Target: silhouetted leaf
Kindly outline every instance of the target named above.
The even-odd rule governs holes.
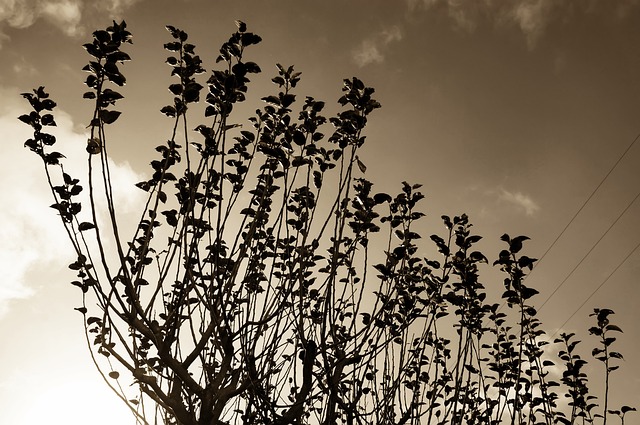
[[[518,253],[522,248],[522,244],[525,240],[529,240],[530,239],[526,236],[520,236],[513,238],[509,243],[510,247],[510,251],[513,255],[514,254]]]
[[[83,231],[95,228],[95,226],[93,223],[87,222],[83,222],[79,224],[78,229],[81,231]]]
[[[178,42],[170,42],[164,44],[164,47],[166,50],[176,52],[180,50],[181,44]]]
[[[176,109],[172,106],[165,106],[159,111],[161,112],[167,116],[172,118],[176,116]]]
[[[115,122],[121,114],[121,112],[113,110],[100,110],[99,116],[102,122],[106,124],[111,124]]]
[[[522,290],[522,296],[524,300],[526,300],[540,293],[538,291],[532,288],[527,287],[523,287]]]
[[[247,28],[246,23],[242,22],[244,21],[236,20],[235,23],[237,27],[239,32],[246,32]]]
[[[385,193],[376,193],[373,198],[376,205],[377,204],[388,203],[392,201],[392,197],[389,195]]]
[[[605,327],[605,329],[608,331],[612,331],[621,332],[621,333],[623,332],[621,328],[616,325],[610,324]]]
[[[46,114],[41,117],[41,121],[42,125],[47,126],[56,126],[56,124],[53,115],[49,114]]]
[[[96,138],[93,138],[88,140],[87,144],[86,151],[91,154],[99,154],[101,151],[101,145],[100,140]]]
[[[314,186],[318,189],[320,189],[322,186],[322,175],[319,171],[315,170],[313,172],[313,180]]]
[[[48,154],[46,154],[44,158],[46,163],[50,165],[55,165],[59,164],[59,160],[62,158],[65,158],[65,156],[59,152],[52,152]]]
[[[171,92],[175,95],[178,96],[182,93],[183,89],[182,85],[175,83],[177,84],[172,84],[168,87]]]

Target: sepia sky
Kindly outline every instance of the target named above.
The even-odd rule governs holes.
[[[343,78],[357,76],[374,89],[382,107],[371,116],[366,145],[360,156],[379,191],[396,192],[402,181],[423,184],[425,218],[422,236],[440,232],[439,215],[469,214],[476,232],[484,237],[479,246],[492,261],[502,247],[498,239],[504,233],[532,237],[525,247],[527,255],[541,258],[588,198],[592,197],[526,282],[539,290],[538,305],[549,299],[539,313],[547,331],[578,332],[586,348],[591,346],[588,315],[595,306],[614,309],[613,320],[624,330],[617,347],[626,358],[621,371],[613,374],[614,404],[640,405],[640,248],[640,201],[634,201],[640,192],[640,141],[631,145],[640,132],[640,0],[324,0],[218,1],[196,0],[0,0],[0,221],[0,422],[14,425],[135,423],[93,370],[82,331],[79,291],[68,283],[74,276],[66,266],[74,259],[47,192],[40,160],[22,146],[30,130],[16,119],[28,106],[18,94],[44,84],[58,105],[56,134],[71,169],[82,170],[90,103],[82,98],[85,74],[80,70],[89,58],[81,46],[91,40],[91,32],[124,17],[135,43],[124,48],[134,60],[121,68],[128,80],[118,107],[124,113],[113,128],[111,145],[121,218],[136,217],[140,193],[132,185],[144,177],[153,148],[169,136],[170,124],[158,110],[171,101],[169,67],[163,64],[167,54],[161,46],[170,39],[164,25],[171,24],[188,32],[208,71],[214,66],[218,47],[235,30],[234,19],[244,20],[264,41],[246,53],[263,71],[250,88],[245,110],[250,112],[261,106],[259,98],[271,92],[276,63],[295,66],[303,75],[297,90],[298,100],[308,95],[327,102],[335,112]],[[496,303],[502,288],[499,276],[487,268],[484,282]],[[629,414],[626,424],[640,424],[640,414]],[[594,381],[603,373],[594,362]]]

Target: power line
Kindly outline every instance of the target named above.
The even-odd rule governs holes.
[[[540,306],[538,309],[538,311],[542,309],[565,283],[573,274],[584,261],[598,245],[603,239],[617,223],[620,219],[629,209],[632,205],[640,196],[640,190],[635,197],[618,216],[601,236],[598,240],[591,248],[582,258],[571,271],[564,279],[554,290]]]
[[[571,315],[556,331],[551,337],[552,340],[558,332],[577,314],[579,310],[583,308],[590,299],[602,288],[617,271],[621,267],[640,247],[640,241],[629,253],[604,280],[589,296]]]
[[[539,265],[548,253],[555,245],[562,236],[593,197],[621,161],[635,144],[640,137],[640,133],[639,133],[618,159],[608,172],[573,216],[564,228],[547,249],[536,263],[532,271]]]
[[[618,159],[613,165],[577,211],[543,254],[535,263],[531,271],[524,279],[526,280],[532,274],[535,269],[556,244],[575,220],[615,169],[635,144],[640,138],[640,133],[638,133],[631,143],[627,147]],[[635,201],[640,194],[640,192],[609,228],[589,251],[562,282],[556,287],[552,293],[543,303],[539,309],[541,309],[570,277],[595,247],[600,242],[613,226]],[[502,309],[507,302],[503,302],[498,311]]]

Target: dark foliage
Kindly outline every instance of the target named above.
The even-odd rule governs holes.
[[[590,391],[574,335],[563,334],[552,344],[539,322],[532,301],[537,291],[524,283],[536,260],[521,253],[526,236],[502,236],[505,246],[494,263],[505,273],[503,299],[509,311],[488,301],[478,267],[488,259],[473,246],[482,238],[473,234],[468,216],[443,217],[444,234],[430,236],[441,257],[429,260],[419,253],[421,186],[403,183],[397,195],[376,192],[357,153],[366,142],[364,131],[370,114],[380,107],[372,89],[356,78],[344,80],[340,112],[328,119],[323,114],[325,103],[308,96],[300,103],[294,90],[302,75],[292,67],[277,65],[276,92],[263,98],[264,106],[249,118],[250,130],[234,114],[234,107],[246,99],[251,77],[262,71],[256,63],[244,59],[248,49],[262,40],[241,23],[219,50],[218,66],[203,84],[197,80],[206,70],[185,32],[169,25],[170,41],[164,45],[175,82],[168,87],[173,100],[160,111],[175,124],[167,142],[156,147],[149,178],[136,185],[148,195],[135,235],[123,240],[116,215],[108,156],[108,129],[122,114],[114,108],[125,97],[117,91],[127,81],[119,68],[131,58],[121,49],[132,40],[124,22],[93,33],[93,42],[83,45],[90,56],[85,97],[94,104],[86,150],[89,156],[88,201],[79,201],[83,187],[62,169],[63,154],[50,150],[57,140],[43,128],[56,125],[52,112],[56,105],[42,87],[24,95],[34,111],[18,118],[33,128],[33,137],[24,144],[42,159],[57,211],[74,247],[76,260],[68,266],[78,274],[72,284],[81,289],[85,328],[94,361],[106,380],[141,422],[191,425],[244,424],[551,424],[604,423],[614,414],[622,419],[633,407],[609,410],[609,378],[622,355],[611,349],[619,328],[609,322],[612,310],[595,310],[596,325],[588,331],[600,340],[592,355],[604,364],[606,381],[602,409]],[[203,121],[192,132],[187,126],[187,113],[204,99]],[[103,191],[108,222],[97,221],[97,199]],[[87,202],[90,213],[85,222],[79,218]],[[550,346],[559,347],[559,362]]]

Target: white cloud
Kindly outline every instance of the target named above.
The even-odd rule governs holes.
[[[609,0],[598,0],[573,2],[558,0],[477,0],[472,1],[464,0],[406,0],[409,12],[423,11],[430,12],[436,9],[444,9],[456,27],[470,32],[476,28],[481,19],[489,19],[496,25],[500,27],[517,27],[524,36],[529,47],[533,49],[551,23],[555,21],[567,21],[580,14],[607,13],[619,19],[624,19],[640,7],[640,0],[622,0],[613,2]]]
[[[100,2],[92,2],[98,10],[102,10],[110,13],[119,17],[124,11],[140,1],[142,0],[104,0]]]
[[[402,40],[402,33],[400,27],[395,26],[382,30],[381,35],[383,44],[386,45],[394,41],[398,41]]]
[[[87,15],[99,15],[101,21],[122,18],[122,14],[129,8],[141,0],[104,0],[100,1],[86,0],[0,0],[0,42],[9,38],[2,30],[7,26],[18,29],[28,28],[40,19],[54,26],[68,36],[75,36],[83,34],[86,30],[84,24],[87,20]]]
[[[31,64],[27,60],[23,55],[18,58],[13,59],[13,63],[12,67],[13,71],[16,75],[23,75],[33,76],[38,74],[38,70]]]
[[[358,50],[354,54],[354,59],[358,66],[362,67],[369,64],[374,63],[382,63],[384,60],[384,58],[375,42],[371,40],[364,40],[362,44]]]
[[[498,194],[499,199],[512,205],[518,209],[524,211],[527,216],[533,216],[540,208],[534,200],[530,197],[520,192],[510,192],[504,189],[502,189]]]
[[[40,159],[22,145],[32,135],[29,127],[17,120],[17,116],[29,111],[26,100],[22,105],[18,91],[0,87],[0,97],[3,101],[0,111],[0,130],[3,135],[3,153],[0,157],[0,220],[3,224],[0,228],[0,268],[3,274],[0,280],[0,318],[8,311],[11,301],[31,296],[39,285],[30,279],[44,279],[41,269],[54,263],[66,269],[64,262],[72,257],[71,247],[59,218],[53,209],[48,208],[52,201]],[[85,174],[86,156],[84,149],[88,135],[75,132],[73,123],[69,116],[61,111],[56,111],[57,128],[50,127],[59,142],[54,147],[66,155],[65,169],[71,176],[81,179],[87,193]],[[116,203],[124,214],[134,209],[142,192],[134,187],[135,183],[142,180],[127,163],[110,163],[116,194]]]
[[[401,28],[398,26],[393,26],[389,28],[386,28],[363,41],[358,49],[353,52],[353,59],[358,66],[362,67],[374,63],[382,63],[385,59],[383,51],[386,50],[391,43],[400,41],[403,38]]]
[[[70,0],[62,0],[62,1],[39,3],[42,17],[50,22],[63,31],[67,35],[72,36],[77,35],[80,31],[79,25],[81,21],[81,2]]]
[[[21,0],[0,0],[0,22],[5,22],[10,26],[14,28],[25,28],[33,24],[37,17],[34,9],[34,3],[32,2]]]
[[[524,0],[516,3],[510,12],[512,20],[518,25],[525,37],[530,48],[533,48],[544,32],[551,19],[554,5],[553,0]]]
[[[449,16],[455,24],[456,27],[470,32],[476,28],[479,15],[491,2],[487,0],[468,1],[464,0],[408,0],[409,11],[412,12],[421,9],[428,11],[435,8],[440,7],[444,8]]]

